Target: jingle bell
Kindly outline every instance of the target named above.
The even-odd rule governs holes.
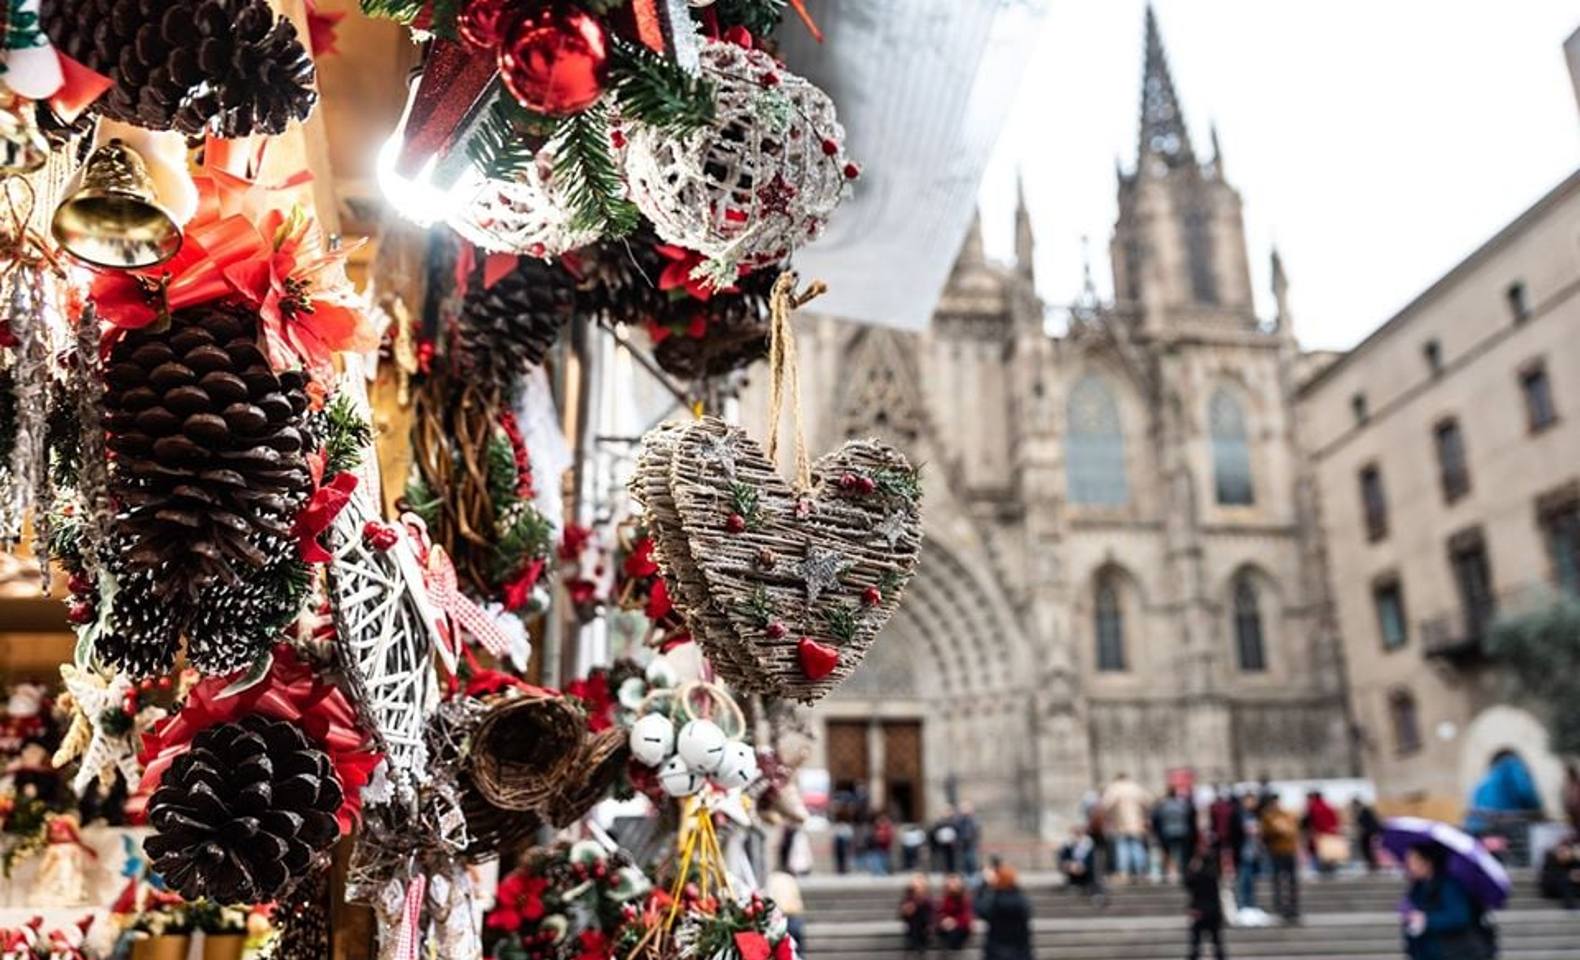
[[[119,139],[112,139],[95,149],[77,175],[77,181],[55,212],[52,223],[52,235],[64,250],[90,265],[114,269],[138,269],[154,266],[171,258],[181,248],[182,232],[174,218],[160,203],[147,166],[141,155]]]
[[[49,145],[38,125],[34,103],[12,96],[7,103],[0,104],[0,174],[27,174],[41,169],[49,158]]]

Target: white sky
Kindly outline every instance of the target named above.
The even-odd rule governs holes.
[[[1155,0],[1172,74],[1199,157],[1207,155],[1209,122],[1217,122],[1227,177],[1242,193],[1260,313],[1271,313],[1267,282],[1269,246],[1277,242],[1290,277],[1297,334],[1307,348],[1349,348],[1580,165],[1580,118],[1561,45],[1580,24],[1580,4],[1566,0]],[[984,224],[989,255],[1009,258],[1015,172],[1022,170],[1038,241],[1036,266],[1041,294],[1052,303],[1069,303],[1081,291],[1081,235],[1089,236],[1098,289],[1105,299],[1112,293],[1106,249],[1115,213],[1114,160],[1134,164],[1142,53],[1143,0],[1053,0],[1043,37],[983,184]]]

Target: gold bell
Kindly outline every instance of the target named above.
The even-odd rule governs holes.
[[[171,258],[181,247],[182,233],[174,218],[159,202],[146,163],[137,152],[118,139],[112,139],[95,149],[78,174],[78,183],[56,210],[52,222],[52,234],[61,247],[78,259],[96,266],[115,269],[138,269],[154,266]]]
[[[0,174],[28,174],[41,169],[47,161],[50,153],[49,145],[37,123],[34,102],[13,96],[0,103]]]

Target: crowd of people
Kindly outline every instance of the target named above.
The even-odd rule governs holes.
[[[950,872],[944,879],[941,894],[935,898],[928,874],[914,873],[900,903],[899,916],[904,924],[906,953],[914,957],[927,957],[935,947],[952,954],[964,950],[972,939],[975,918],[983,919],[982,954],[985,960],[1032,960],[1031,902],[1019,885],[1017,873],[1014,868],[993,859],[975,879],[975,893],[962,875]]]
[[[970,803],[949,807],[944,815],[930,825],[914,824],[897,825],[888,814],[874,808],[864,790],[858,790],[835,796],[831,806],[834,866],[837,873],[863,872],[875,875],[888,875],[897,869],[904,872],[925,871],[944,874],[960,873],[974,877],[981,869],[980,826]]]

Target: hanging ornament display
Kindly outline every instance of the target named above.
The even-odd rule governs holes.
[[[40,23],[46,35],[61,52],[114,82],[93,108],[102,116],[151,129],[174,129],[193,137],[207,133],[226,138],[283,133],[290,121],[306,119],[316,100],[314,65],[290,20],[276,15],[265,0],[165,0],[159,4],[136,0],[52,0],[44,6]]]
[[[592,15],[569,4],[555,2],[521,9],[507,18],[499,35],[497,52],[500,75],[507,89],[526,109],[551,116],[562,116],[585,110],[603,95],[608,74],[609,42],[604,25]]]
[[[717,289],[732,284],[740,273],[777,263],[820,234],[858,171],[844,155],[844,134],[830,100],[818,87],[790,72],[764,52],[721,41],[704,41],[701,54],[702,72],[714,85],[715,101],[713,122],[681,137],[662,127],[631,122],[624,164],[633,201],[665,240],[709,257],[695,272]]]

